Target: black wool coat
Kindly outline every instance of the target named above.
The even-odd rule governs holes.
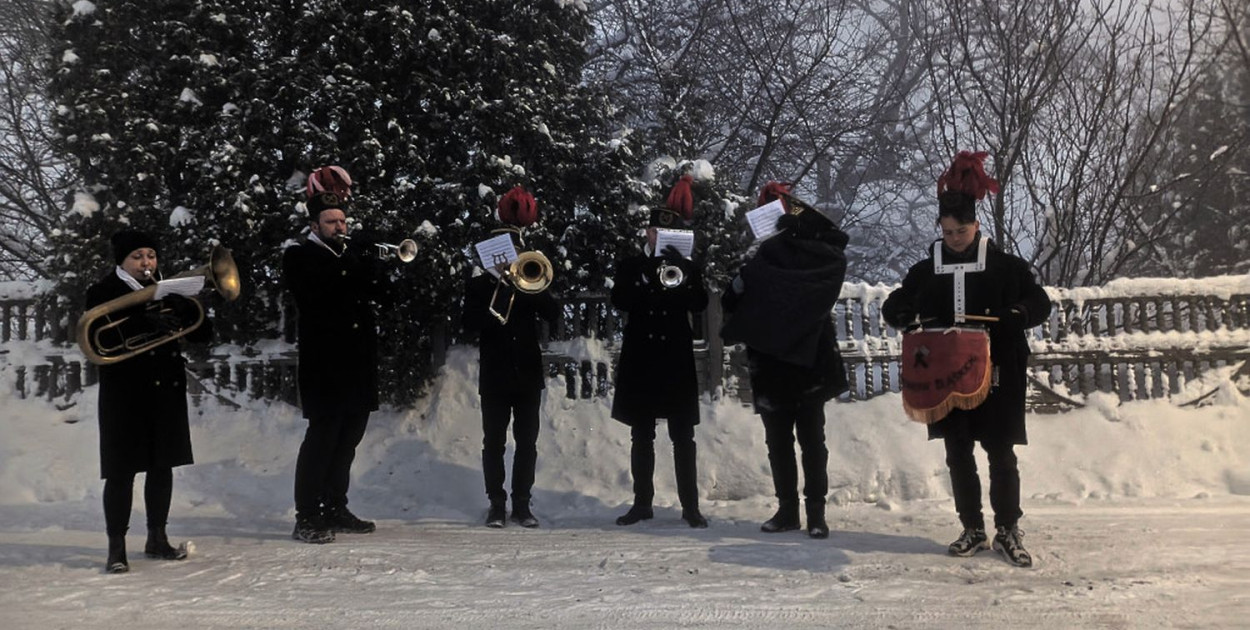
[[[186,362],[180,351],[180,340],[166,343],[122,361],[99,367],[98,413],[100,436],[101,477],[105,479],[193,463],[186,395]],[[127,318],[120,327],[102,335],[102,342],[110,345],[119,343],[121,338],[158,332],[156,326],[144,316],[149,306],[143,304],[118,312],[99,321],[100,325]],[[111,271],[87,290],[85,306],[89,309],[132,292],[132,288]],[[201,343],[210,339],[212,327],[207,319],[203,325],[181,339]],[[160,308],[160,302],[150,302],[151,308]]]
[[[516,291],[514,303],[506,324],[501,323],[489,310],[492,298],[499,280],[487,272],[468,280],[463,303],[462,325],[467,333],[479,335],[479,395],[506,395],[545,389],[538,323],[541,318],[554,326],[561,311],[560,306],[549,290],[534,295]],[[514,291],[506,281],[499,289],[495,310],[502,314],[507,312],[508,295]]]
[[[298,383],[302,411],[305,418],[351,415],[377,410],[379,404],[378,390],[377,329],[374,305],[385,299],[384,277],[375,258],[362,257],[354,248],[346,248],[339,257],[314,241],[305,240],[285,250],[283,258],[283,281],[294,298],[297,311],[299,360],[298,365]]]
[[[1019,317],[1007,317],[1000,323],[987,326],[990,338],[991,356],[996,381],[984,403],[972,410],[952,412],[950,416],[928,426],[930,439],[943,437],[951,423],[968,422],[973,439],[994,443],[1026,444],[1025,403],[1027,392],[1027,365],[1030,352],[1024,331],[1045,321],[1051,311],[1051,302],[1044,289],[1037,283],[1027,261],[1003,252],[990,241],[987,250],[985,271],[966,273],[966,314],[1004,316],[1012,307],[1019,313]],[[928,257],[910,268],[901,286],[890,294],[882,306],[882,313],[887,322],[900,329],[910,325],[918,314],[926,327],[946,327],[954,324],[954,274],[934,274],[934,260],[931,246]],[[956,254],[945,248],[943,253],[944,264],[973,262],[976,258],[978,245],[976,241],[964,254]]]
[[[759,413],[792,412],[801,406],[826,402],[848,390],[846,371],[837,344],[832,312],[840,293],[846,270],[845,246],[849,238],[845,233],[835,229],[816,237],[784,232],[762,242],[756,255],[745,264],[739,272],[745,290],[738,294],[730,284],[722,296],[722,305],[727,315],[721,334],[727,343],[745,343],[755,412]]]
[[[664,258],[639,255],[622,260],[618,265],[611,293],[611,302],[616,309],[628,316],[617,366],[612,418],[629,425],[664,418],[670,423],[699,424],[698,389],[690,314],[706,310],[708,295],[700,273],[689,260],[673,261],[684,273],[684,283],[678,287],[667,290],[660,285],[657,271]]]

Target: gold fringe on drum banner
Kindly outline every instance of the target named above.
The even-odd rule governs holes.
[[[983,403],[989,394],[993,371],[988,334],[982,329],[952,327],[941,329],[927,329],[904,334],[900,359],[900,381],[904,409],[909,418],[919,423],[930,424],[945,418],[953,409],[973,409]]]
[[[974,409],[984,402],[988,396],[990,388],[992,369],[992,364],[986,361],[986,368],[979,388],[972,393],[964,394],[952,391],[948,397],[936,406],[925,408],[920,408],[909,405],[906,397],[902,398],[905,412],[911,420],[925,424],[931,424],[945,418],[954,408],[965,409]]]

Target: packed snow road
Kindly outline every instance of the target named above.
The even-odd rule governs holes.
[[[197,553],[184,562],[143,559],[141,520],[130,535],[131,574],[103,574],[104,536],[86,527],[0,530],[0,625],[6,628],[457,628],[885,627],[1044,628],[1244,627],[1250,616],[1250,498],[1234,497],[1179,500],[1121,500],[1067,504],[1026,501],[1025,540],[1037,563],[1033,569],[1012,568],[994,551],[966,560],[945,556],[944,546],[956,533],[948,501],[909,502],[884,509],[869,505],[830,508],[832,537],[818,542],[799,532],[771,535],[758,532],[758,520],[733,517],[743,508],[732,503],[707,505],[712,528],[691,531],[672,510],[657,510],[657,519],[624,529],[611,524],[611,514],[538,514],[545,522],[539,530],[489,530],[470,522],[381,521],[378,532],[316,547],[289,540],[289,524],[271,521],[248,524],[210,517],[175,518],[170,528],[176,539],[193,538]]]

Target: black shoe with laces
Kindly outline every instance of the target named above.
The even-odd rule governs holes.
[[[990,549],[991,547],[984,528],[965,528],[957,540],[951,543],[948,547],[948,554],[961,557],[969,557],[984,549]]]
[[[374,522],[361,519],[356,516],[345,506],[333,508],[326,508],[323,514],[324,523],[331,532],[340,533],[366,534],[376,531],[376,526]]]
[[[524,528],[538,528],[539,522],[528,507],[514,507],[511,517],[511,520]]]
[[[1031,556],[1022,543],[1024,532],[1014,526],[999,526],[994,541],[994,547],[998,548],[1009,562],[1019,567],[1032,567],[1032,562]]]
[[[320,517],[303,517],[297,516],[295,527],[292,534],[292,539],[302,542],[312,544],[323,544],[335,541],[335,534],[328,528]]]
[[[635,504],[623,515],[617,518],[615,522],[619,526],[625,526],[632,525],[641,521],[654,518],[654,513],[652,508],[648,506],[645,507]]]
[[[486,527],[491,528],[504,528],[507,517],[506,509],[503,504],[492,504],[489,508],[485,523]]]

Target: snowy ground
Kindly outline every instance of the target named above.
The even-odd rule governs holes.
[[[611,523],[629,502],[628,430],[608,419],[604,403],[547,398],[535,498],[541,529],[486,530],[478,453],[480,440],[472,353],[457,350],[432,394],[418,409],[376,413],[355,467],[352,509],[379,522],[379,532],[315,547],[290,541],[292,468],[304,422],[287,406],[250,403],[236,411],[209,401],[192,423],[197,465],[177,469],[170,532],[175,541],[193,539],[197,551],[184,563],[144,560],[142,500],[132,519],[129,575],[105,575],[93,389],[68,410],[0,394],[0,628],[360,628],[569,627],[636,628],[697,627],[1089,627],[1246,627],[1250,610],[1250,402],[1226,385],[1210,407],[1180,409],[1162,401],[1119,406],[1096,397],[1084,411],[1029,418],[1031,445],[1019,449],[1025,497],[1025,539],[1037,562],[1033,570],[1010,567],[994,552],[960,560],[943,554],[957,530],[939,444],[925,442],[922,428],[905,420],[896,397],[829,406],[832,537],[819,542],[797,532],[768,536],[757,529],[774,507],[760,426],[749,411],[732,402],[708,403],[699,429],[700,483],[710,530],[690,530],[678,518],[670,457],[661,452],[657,469],[657,519],[625,529]]]

